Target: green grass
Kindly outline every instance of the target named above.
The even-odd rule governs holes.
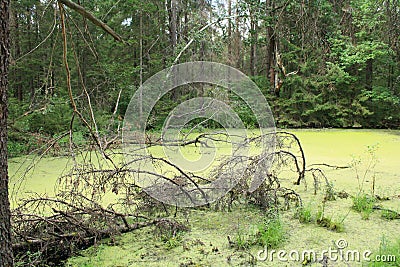
[[[239,228],[235,240],[235,246],[239,249],[247,249],[253,246],[259,246],[271,248],[276,248],[283,244],[286,238],[287,234],[284,228],[284,224],[280,218],[276,213],[275,215],[266,218],[257,224],[252,224],[246,229]]]
[[[178,234],[176,235],[162,241],[166,242],[165,243],[165,247],[168,249],[172,249],[182,245],[183,237],[182,239],[183,234]]]
[[[326,217],[324,214],[325,210],[325,204],[320,206],[318,211],[314,214],[313,209],[311,203],[307,205],[300,207],[296,210],[295,215],[294,217],[298,219],[300,223],[307,224],[315,223],[317,225],[327,228],[327,229],[336,232],[340,232],[338,233],[344,232],[344,219],[340,220],[334,220],[330,217]],[[323,201],[325,201],[326,197],[325,195]]]
[[[279,217],[278,214],[276,217],[267,219],[262,223],[258,225],[258,231],[257,238],[258,244],[264,247],[268,247],[275,248],[280,246],[284,241],[286,236],[286,232],[285,232],[283,223]]]
[[[400,238],[396,240],[389,240],[384,236],[383,236],[380,243],[379,249],[370,257],[371,261],[368,266],[372,267],[391,266],[400,266]],[[379,259],[376,259],[378,255]]]
[[[369,219],[370,214],[373,212],[373,208],[376,201],[376,199],[364,193],[361,193],[351,198],[353,201],[353,205],[352,207],[355,211],[360,212],[363,219],[365,220]]]
[[[399,213],[396,212],[391,210],[383,210],[381,213],[381,217],[387,220],[389,220],[400,219]]]
[[[298,219],[300,223],[309,223],[313,222],[313,218],[311,204],[306,205],[308,206],[302,206],[298,208],[294,217]]]

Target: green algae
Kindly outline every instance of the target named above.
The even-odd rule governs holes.
[[[98,245],[81,252],[81,256],[71,258],[68,262],[68,266],[251,266],[254,262],[254,258],[262,247],[254,246],[245,251],[238,250],[228,244],[228,236],[234,237],[240,229],[245,230],[263,220],[263,213],[256,209],[246,206],[238,205],[230,212],[218,212],[207,210],[191,210],[189,217],[191,230],[183,235],[180,245],[168,249],[163,242],[154,237],[154,231],[150,228],[142,229],[117,237],[111,246],[107,240]],[[353,166],[353,168],[337,169],[322,167],[336,192],[344,191],[353,196],[360,192],[360,179],[356,178],[357,174],[353,165],[357,162],[358,173],[362,174],[363,192],[391,198],[378,204],[382,206],[400,212],[400,135],[400,131],[364,130],[330,130],[289,130],[298,136],[304,149],[307,164],[324,163],[340,166]],[[324,216],[338,222],[343,222],[344,232],[338,233],[313,224],[303,224],[294,218],[294,210],[283,212],[281,215],[287,235],[286,241],[278,249],[293,250],[291,249],[304,250],[310,249],[323,250],[333,246],[336,240],[345,239],[350,250],[369,250],[376,251],[383,236],[390,240],[397,240],[400,229],[400,220],[387,220],[378,212],[372,212],[368,220],[364,220],[360,214],[352,209],[352,198],[337,198],[336,200],[325,202]],[[54,183],[60,172],[72,164],[70,160],[63,158],[46,158],[39,162],[21,186],[27,191],[52,193]],[[290,186],[302,196],[304,203],[311,203],[311,211],[316,214],[324,198],[324,191],[320,190],[317,195],[313,195],[311,175],[306,175],[307,188],[303,182],[300,186],[294,186],[291,180],[285,181],[285,186]],[[267,260],[255,262],[257,266],[302,266],[301,262],[286,263]],[[10,168],[11,177],[16,177],[18,167],[25,158],[11,160]],[[373,157],[377,160],[372,169],[368,163],[372,160],[367,147],[374,147]],[[362,262],[352,262],[334,265],[336,266],[361,266]],[[198,159],[188,146],[184,151],[185,155]],[[315,263],[309,266],[321,266]],[[12,183],[19,183],[12,179]]]

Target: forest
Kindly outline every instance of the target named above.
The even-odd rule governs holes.
[[[278,128],[399,128],[400,82],[400,26],[399,3],[395,1],[234,1],[210,1],[171,0],[167,1],[82,1],[78,3],[113,30],[114,37],[68,6],[65,10],[65,36],[68,46],[71,92],[77,107],[84,116],[89,116],[86,92],[89,96],[99,129],[115,130],[125,111],[131,97],[141,83],[159,71],[174,64],[191,61],[213,61],[233,66],[252,78],[265,95],[271,106]],[[38,141],[25,139],[52,137],[68,130],[72,111],[63,58],[63,41],[59,10],[54,1],[12,1],[10,19],[11,41],[11,57],[9,80],[10,112],[9,119],[10,135],[9,150],[12,155],[26,152]],[[205,96],[210,92],[189,92],[183,89],[167,95],[156,107],[149,128],[160,129],[167,112],[179,103],[195,94]],[[257,127],[249,109],[239,104],[234,108],[249,127]],[[77,121],[73,126],[78,136],[86,136],[86,131]],[[110,119],[115,119],[114,125],[109,125]]]
[[[396,0],[199,0],[91,0],[6,0],[1,3],[1,37],[0,166],[0,229],[0,266],[280,266],[278,262],[262,262],[257,249],[304,248],[311,241],[320,249],[332,241],[338,250],[353,246],[358,250],[365,249],[369,236],[375,243],[371,253],[376,258],[372,266],[388,266],[377,264],[376,253],[384,253],[395,267],[400,261],[400,240],[394,236],[400,228],[400,184],[397,157],[400,145],[400,2]],[[145,84],[164,71],[175,82],[181,78],[172,71],[192,62],[211,66],[210,62],[222,64],[215,71],[222,73],[225,67],[237,71],[237,75],[260,91],[250,102],[243,99],[249,97],[246,85],[241,92],[208,84],[183,84],[160,96],[153,107],[141,97],[157,98]],[[214,117],[226,104],[249,132],[232,131]],[[171,121],[186,112],[184,104],[196,98],[203,100],[194,117],[176,126]],[[326,255],[317,260],[315,255],[300,260],[296,266],[337,266]],[[143,135],[127,132],[126,128],[142,123],[142,109],[150,108]],[[265,106],[268,127],[261,122],[253,103]],[[222,176],[229,192],[208,191]],[[140,117],[129,119],[135,97],[140,101]],[[166,126],[179,127],[179,134],[168,139]],[[213,153],[214,157],[206,170],[201,167],[206,156]],[[145,175],[153,184],[140,184]],[[362,235],[361,241],[352,241],[355,235]],[[176,153],[185,158],[178,162]]]

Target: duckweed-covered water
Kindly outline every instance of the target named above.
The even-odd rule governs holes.
[[[219,212],[207,210],[192,210],[187,217],[191,227],[190,232],[184,234],[176,247],[169,247],[154,236],[152,228],[146,228],[125,234],[117,238],[113,245],[102,244],[84,251],[82,256],[72,258],[67,262],[71,266],[250,266],[253,258],[262,247],[254,246],[247,251],[239,251],[229,246],[228,237],[233,238],[240,232],[245,232],[264,218],[259,210],[247,206],[237,205],[232,212]],[[400,212],[400,131],[368,130],[330,130],[289,130],[298,136],[304,148],[307,164],[324,163],[340,166],[351,166],[351,168],[337,169],[322,167],[336,192],[344,190],[353,196],[361,191],[392,199],[378,203],[383,206]],[[363,220],[360,214],[351,209],[352,199],[338,199],[334,201],[327,201],[325,207],[325,216],[337,221],[343,221],[345,231],[341,233],[334,232],[313,224],[302,224],[293,218],[294,210],[282,212],[281,217],[285,224],[286,240],[277,250],[282,249],[288,251],[295,249],[300,251],[310,249],[321,251],[330,247],[335,248],[335,242],[343,238],[347,243],[346,250],[377,250],[382,239],[394,240],[399,238],[400,228],[400,220],[389,221],[382,218],[379,211],[373,212],[368,220]],[[11,177],[11,184],[19,189],[14,197],[18,198],[27,191],[52,194],[57,177],[73,163],[67,158],[45,158],[38,162],[23,181],[18,180],[19,174],[34,159],[28,158],[16,158],[10,160],[9,172]],[[321,207],[323,191],[314,196],[312,188],[312,176],[306,177],[307,189],[303,184],[294,188],[302,197],[305,204],[310,206],[315,214]],[[302,266],[302,262],[267,261],[256,261],[257,266]],[[362,266],[361,262],[338,263],[334,266]],[[320,262],[312,266],[321,266]],[[190,156],[191,151],[184,151]]]

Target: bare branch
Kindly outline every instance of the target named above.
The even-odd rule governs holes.
[[[101,28],[106,32],[112,36],[115,40],[120,42],[124,42],[122,38],[113,30],[106,24],[98,19],[96,17],[86,10],[81,6],[71,1],[67,0],[58,0],[59,3],[61,3],[74,10],[92,22],[92,23]]]

